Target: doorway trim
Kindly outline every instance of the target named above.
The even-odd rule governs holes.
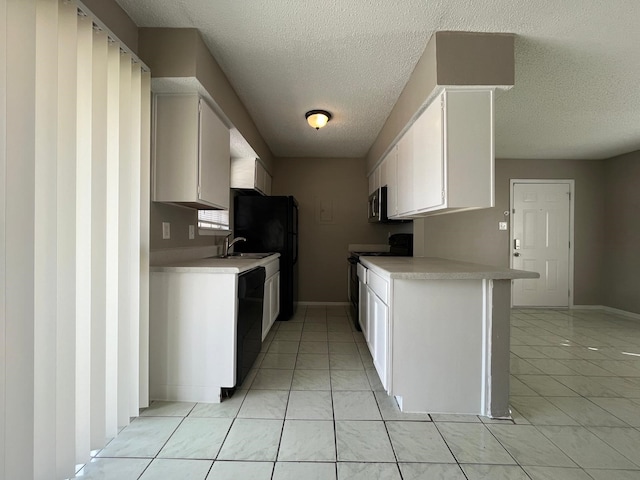
[[[514,185],[519,183],[534,184],[568,184],[570,189],[569,235],[570,248],[569,249],[569,276],[568,280],[569,286],[568,309],[574,308],[574,296],[575,292],[574,283],[574,257],[575,243],[574,239],[575,195],[575,179],[510,179],[509,199],[510,203],[509,214],[509,242],[508,246],[509,256],[509,267],[513,268],[513,257],[512,252],[514,225],[513,225],[514,195]],[[513,307],[513,279],[511,285],[511,307]],[[548,307],[526,307],[529,308],[550,308]]]

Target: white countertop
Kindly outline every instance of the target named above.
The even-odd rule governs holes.
[[[539,273],[493,266],[464,262],[432,257],[386,257],[362,256],[359,260],[368,268],[384,277],[394,279],[424,280],[467,279],[516,279],[539,278]]]
[[[236,274],[244,272],[260,266],[264,266],[280,257],[280,253],[275,253],[267,257],[260,259],[251,259],[239,257],[231,257],[225,258],[215,257],[186,260],[168,263],[161,263],[150,266],[150,272],[198,273]]]

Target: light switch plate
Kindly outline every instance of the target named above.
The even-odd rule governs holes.
[[[162,238],[165,239],[170,239],[170,223],[168,222],[162,222]]]
[[[499,230],[507,230],[508,226],[507,227],[507,222],[499,222]]]
[[[189,225],[189,239],[191,240],[195,239],[195,226],[193,225]]]

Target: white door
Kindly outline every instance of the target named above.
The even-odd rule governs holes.
[[[570,286],[569,282],[570,274],[569,268],[570,260],[570,225],[571,183],[513,183],[513,184],[512,198],[513,202],[511,248],[512,268],[538,272],[540,279],[513,280],[512,297],[514,306],[569,307]]]

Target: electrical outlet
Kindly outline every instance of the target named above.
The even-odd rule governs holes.
[[[507,222],[499,222],[499,230],[507,230],[508,228]]]
[[[189,225],[189,239],[191,240],[195,239],[195,226],[193,225]]]
[[[162,238],[165,239],[170,239],[170,223],[168,222],[162,222]]]

